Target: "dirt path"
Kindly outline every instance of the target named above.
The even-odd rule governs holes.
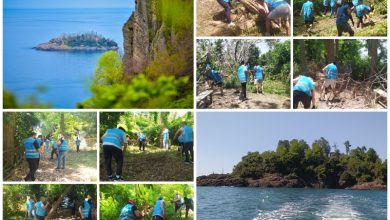
[[[335,18],[330,18],[328,13],[328,15],[323,17],[321,16],[317,16],[316,15],[311,34],[307,33],[302,17],[303,16],[295,15],[294,26],[294,36],[337,36],[337,30],[335,20]],[[355,26],[353,29],[355,32],[355,36],[381,36],[387,34],[387,22],[386,18],[382,18],[378,16],[372,17],[372,20],[369,24],[366,19],[364,28],[356,28],[357,20],[355,15],[353,15]],[[343,33],[343,36],[349,36],[349,33]]]
[[[97,168],[96,164],[97,158],[97,151],[81,151],[79,154],[74,151],[68,151],[67,158],[65,170],[58,171],[55,169],[57,166],[57,159],[50,160],[50,154],[47,152],[42,156],[39,165],[39,169],[37,170],[36,177],[39,181],[54,181],[61,182],[84,181],[97,181]],[[26,176],[28,168],[26,170],[27,162],[25,162],[14,171],[14,175],[6,181],[21,181]]]
[[[193,181],[193,164],[185,164],[180,154],[178,155],[177,146],[171,146],[170,150],[164,151],[160,148],[148,146],[145,148],[145,152],[138,151],[138,147],[132,146],[127,149],[125,155],[123,169],[123,177],[125,181]],[[104,168],[103,155],[101,155],[100,172],[101,180],[105,182],[107,176]],[[112,162],[112,167],[115,171],[115,162]]]
[[[215,109],[286,109],[290,108],[290,98],[283,96],[276,95],[272,94],[258,94],[250,92],[247,92],[247,96],[249,100],[243,102],[239,100],[239,90],[233,89],[225,89],[223,97],[218,93],[213,94],[213,100],[212,104],[208,106],[208,108]]]

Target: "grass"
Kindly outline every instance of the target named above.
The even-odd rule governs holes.
[[[273,80],[265,80],[263,83],[264,92],[268,94],[275,94],[285,96],[289,96],[290,91],[290,87],[281,81]],[[247,87],[248,91],[252,92],[256,92],[256,87],[253,82],[246,85],[248,86]]]

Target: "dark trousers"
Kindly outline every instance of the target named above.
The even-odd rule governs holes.
[[[246,94],[246,84],[248,83],[244,82],[242,84],[241,82],[241,87],[240,100],[244,101],[247,97]]]
[[[111,166],[112,158],[113,156],[116,162],[116,175],[122,176],[122,171],[124,156],[122,150],[114,146],[109,145],[105,145],[104,147],[103,145],[103,149],[105,164],[105,168],[108,176],[110,176],[112,175],[112,171]]]
[[[80,145],[76,145],[77,152],[81,152],[80,151],[79,149]]]
[[[141,150],[144,151],[145,151],[145,141],[139,141],[139,150],[143,149]]]
[[[36,215],[36,218],[39,220],[45,220],[45,216],[40,216]]]
[[[188,143],[184,143],[183,149],[185,154],[185,162],[190,162],[189,158],[189,154],[191,154],[191,160],[192,162],[194,158],[193,155],[193,142],[186,142]]]
[[[225,11],[225,15],[228,23],[231,23],[231,7],[230,3],[223,2],[225,1],[223,0],[217,0],[218,3],[223,7]]]
[[[327,12],[329,7],[331,6],[324,6],[324,10],[323,14],[326,15]]]
[[[303,104],[305,109],[306,109],[310,108],[312,99],[313,98],[304,92],[296,90],[294,90],[293,93],[293,108],[296,109],[298,108],[299,102],[303,102],[301,103]]]
[[[51,152],[51,159],[55,159],[53,157],[54,153],[56,156],[56,158],[58,158],[58,154],[56,150],[56,149],[53,148]]]
[[[152,217],[153,220],[163,220],[165,219],[160,216],[156,216],[158,215]]]
[[[25,181],[34,181],[35,179],[35,174],[39,166],[39,160],[40,160],[39,158],[33,159],[30,158],[28,159],[27,160],[29,167],[29,172],[25,178]]]

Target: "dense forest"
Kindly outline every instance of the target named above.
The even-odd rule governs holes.
[[[95,208],[92,220],[96,218],[97,196],[96,189],[96,185],[71,185],[49,184],[34,184],[30,185],[4,185],[3,192],[3,219],[8,219],[17,220],[26,219],[27,214],[26,205],[27,195],[36,202],[38,201],[40,197],[44,196],[49,204],[47,211],[47,215],[45,219],[82,219],[78,209],[89,193],[92,197],[93,204]],[[75,217],[72,212],[73,207],[76,209]]]
[[[306,141],[297,139],[289,140],[279,140],[275,151],[255,152],[250,152],[245,156],[241,160],[234,168],[230,178],[233,177],[248,180],[245,184],[253,186],[277,186],[331,188],[364,187],[385,189],[387,184],[387,160],[382,160],[373,148],[368,148],[364,146],[353,147],[349,141],[345,141],[344,146],[332,145],[324,138],[322,137],[309,145]],[[342,153],[341,148],[345,148],[345,153]]]
[[[69,34],[64,34],[61,36],[57,38],[55,38],[49,41],[51,43],[58,43],[58,44],[67,46],[72,47],[84,46],[93,47],[118,47],[117,43],[110,39],[105,38],[97,33],[91,32],[91,33]]]
[[[330,16],[330,7],[328,7],[327,13],[328,14],[324,15],[324,11],[323,0],[312,0],[314,8],[314,22],[313,27],[310,33],[307,32],[305,26],[303,17],[300,13],[303,5],[307,0],[298,0],[293,2],[294,26],[294,36],[298,36],[301,35],[306,36],[310,35],[317,36],[337,36],[336,19],[331,17]],[[364,19],[365,24],[362,29],[356,27],[358,19],[357,20],[356,12],[352,12],[352,16],[354,20],[354,25],[353,29],[355,32],[355,36],[387,36],[387,5],[386,1],[382,0],[366,0],[362,4],[368,5],[372,10],[369,14],[371,21]]]
[[[313,78],[318,84],[317,89],[320,87],[323,79],[322,70],[328,63],[336,62],[339,74],[336,88],[339,98],[334,100],[334,105],[323,105],[322,108],[383,108],[374,102],[375,90],[381,90],[387,94],[387,41],[378,39],[360,40],[336,40],[294,40],[294,77],[304,73]],[[383,100],[382,105],[386,105],[387,101]]]
[[[190,127],[194,126],[193,112],[141,112],[137,113],[129,112],[102,112],[100,115],[100,136],[102,136],[108,128],[115,128],[120,126],[126,129],[126,133],[129,137],[129,146],[125,149],[124,158],[123,178],[127,180],[151,181],[156,180],[164,181],[171,180],[192,180],[193,176],[193,165],[184,165],[182,155],[178,153],[179,143],[174,137],[176,133],[181,127],[181,122],[185,121]],[[137,136],[137,132],[141,132],[145,135],[146,141],[145,151],[139,151],[139,144]],[[169,131],[169,150],[163,150],[163,132],[166,127]],[[101,165],[100,174],[103,179],[106,177],[102,162]],[[100,159],[104,160],[102,154]],[[149,161],[155,161],[152,163]]]
[[[254,102],[263,103],[269,103],[281,101],[285,101],[284,97],[289,97],[290,91],[290,41],[272,40],[225,40],[220,39],[216,40],[197,40],[197,92],[199,93],[208,89],[206,83],[205,68],[208,63],[212,69],[222,72],[223,86],[225,93],[223,97],[214,96],[214,102],[222,102],[228,105],[231,101],[239,95],[234,92],[241,86],[237,74],[237,70],[242,60],[249,65],[249,70],[252,71],[255,65],[259,65],[263,67],[265,78],[263,83],[264,91],[264,95],[255,95],[248,97]],[[248,93],[256,93],[256,86],[252,83],[247,83]],[[265,105],[255,104],[251,107],[268,107]]]
[[[5,112],[3,120],[4,127],[3,132],[3,138],[4,178],[8,180],[19,181],[24,174],[27,166],[24,155],[24,140],[29,137],[33,131],[40,135],[45,139],[51,135],[55,140],[62,133],[69,142],[68,163],[70,169],[63,175],[55,171],[55,160],[49,160],[51,149],[48,147],[41,156],[41,162],[40,167],[46,171],[37,175],[45,180],[58,180],[69,181],[73,178],[79,179],[88,178],[89,181],[95,179],[97,150],[96,144],[97,130],[96,113],[90,112],[19,112]],[[75,139],[78,135],[81,140],[80,147],[81,153],[77,155]]]
[[[147,220],[153,219],[151,215],[153,211],[152,207],[159,196],[162,196],[165,202],[167,219],[185,219],[185,206],[176,213],[175,212],[175,194],[178,193],[183,198],[185,197],[194,199],[193,185],[183,184],[165,184],[161,185],[155,184],[154,185],[148,184],[141,184],[125,185],[119,184],[113,185],[102,185],[100,188],[100,218],[102,219],[111,220],[118,219],[122,208],[126,205],[129,200],[134,200],[139,211],[143,213],[142,219]],[[189,212],[188,219],[193,219],[193,210]]]

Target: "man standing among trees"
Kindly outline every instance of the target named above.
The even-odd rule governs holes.
[[[139,145],[139,150],[145,151],[146,140],[146,136],[141,132],[138,132],[137,134]]]
[[[36,212],[36,216],[38,220],[45,220],[45,217],[47,213],[47,209],[49,205],[49,202],[47,202],[45,197],[42,196],[40,199],[40,201],[35,204]]]
[[[246,66],[244,61],[241,61],[240,66],[239,66],[237,74],[241,84],[241,91],[239,99],[242,101],[246,101],[247,99],[246,92],[247,78],[247,74],[249,74],[249,72]]]
[[[263,86],[264,74],[263,69],[260,65],[256,65],[255,67],[254,65],[254,83],[256,86],[256,90],[258,95],[259,94],[259,90],[260,88],[260,93],[263,94]]]
[[[181,124],[182,126],[176,133],[174,137],[175,140],[177,136],[182,136],[183,148],[183,150],[185,154],[185,163],[189,164],[189,163],[193,162],[194,157],[193,154],[193,129],[189,126],[187,125],[185,121],[184,120]],[[191,162],[189,159],[189,154],[191,154]]]
[[[29,172],[25,178],[23,179],[26,181],[36,181],[35,174],[39,166],[40,154],[42,154],[42,150],[38,140],[36,140],[36,135],[38,135],[34,132],[32,132],[30,137],[25,140],[24,142],[25,152],[25,156],[28,163],[29,168]]]
[[[32,220],[36,218],[34,218],[35,214],[33,213],[34,207],[34,200],[29,196],[27,196],[26,205],[27,214],[28,220]]]
[[[57,156],[58,164],[56,170],[65,169],[66,159],[66,154],[68,150],[68,143],[63,134],[61,134],[57,144],[58,144],[58,150],[57,148],[58,154],[58,158]]]
[[[168,128],[165,128],[163,132],[163,148],[164,150],[168,150],[169,146],[169,132]]]
[[[127,143],[126,130],[122,127],[114,128],[108,129],[102,137],[103,145],[103,151],[105,163],[105,167],[109,182],[110,181],[119,181],[123,180],[122,175],[122,171],[124,155],[123,156],[122,146],[127,147]],[[113,178],[112,173],[111,165],[112,157],[114,157],[116,164],[116,176]]]
[[[51,142],[50,140],[51,144],[51,148],[52,146],[51,153],[51,158],[50,158],[51,160],[55,158],[53,156],[55,153],[57,160],[58,158],[57,145],[57,141],[53,139],[55,138],[51,137]]]
[[[312,109],[316,108],[315,93],[315,84],[311,78],[302,74],[293,80],[293,82],[295,85],[293,88],[293,109],[297,109],[300,102],[303,104],[305,109],[311,108],[310,107],[311,103],[312,105]]]
[[[155,220],[162,220],[166,219],[165,203],[162,196],[160,196],[156,202],[153,208],[153,215],[152,219]]]
[[[327,88],[330,86],[333,94],[333,99],[336,95],[336,82],[338,75],[338,69],[336,65],[336,62],[333,62],[324,67],[322,70],[325,75],[326,79],[325,79],[324,83],[321,88],[321,98],[326,95],[325,93]]]
[[[92,219],[93,207],[93,203],[91,194],[88,194],[83,203],[79,208],[79,212],[84,220],[90,220]]]
[[[79,149],[81,141],[79,137],[80,136],[76,136],[76,141],[75,139],[77,153],[81,152],[80,151]]]

